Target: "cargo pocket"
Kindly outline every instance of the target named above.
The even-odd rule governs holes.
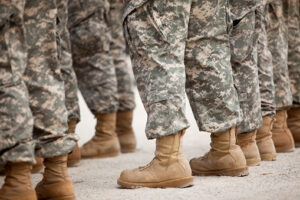
[[[4,86],[12,85],[14,81],[13,80],[13,71],[11,63],[11,57],[10,53],[11,51],[9,48],[10,44],[9,43],[9,24],[6,24],[1,27],[0,28],[0,86],[1,88]]]
[[[252,12],[248,14],[245,17],[240,20],[235,20],[233,24],[233,28],[231,36],[231,43],[232,49],[231,47],[232,55],[232,60],[243,61],[254,49],[253,42],[255,39],[255,14],[256,13]]]
[[[93,13],[70,30],[71,34],[72,46],[76,45],[75,46],[81,53],[85,54],[94,54],[100,51],[109,51],[111,38],[110,31],[108,25],[108,16],[105,10],[106,9],[102,9],[102,8]]]

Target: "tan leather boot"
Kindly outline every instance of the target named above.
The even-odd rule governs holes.
[[[294,151],[294,148],[295,146],[293,137],[290,131],[287,126],[287,111],[285,110],[278,110],[280,111],[276,111],[275,120],[272,130],[272,137],[276,150],[276,152],[290,152]]]
[[[288,112],[288,120],[287,118],[288,127],[290,130],[293,136],[295,142],[295,146],[298,147],[300,147],[300,107],[296,107],[298,108],[291,108]]]
[[[233,127],[226,131],[219,133],[211,133],[211,150],[202,157],[192,159],[190,162],[191,167],[194,175],[205,176],[213,175],[236,176],[244,176],[248,175],[248,169],[245,157],[240,147],[236,143],[236,139],[235,135],[236,129],[237,128]]]
[[[154,159],[150,163],[144,167],[140,167],[132,170],[126,170],[122,172],[118,180],[118,184],[126,188],[130,188],[147,187],[154,188],[161,187],[159,188],[176,187],[186,187],[192,185],[193,181],[193,177],[191,175],[191,170],[187,159],[183,156],[181,147],[182,143],[182,139],[184,132],[184,130],[176,134],[156,139],[156,150]]]
[[[117,114],[116,129],[116,133],[117,133],[121,148],[121,152],[124,153],[134,152],[136,148],[136,140],[134,132],[132,127],[133,111],[128,111],[126,112],[118,112]]]
[[[74,149],[71,154],[68,155],[68,161],[67,163],[68,167],[78,166],[77,165],[79,164],[81,157],[81,155],[79,147],[77,143],[76,144],[76,145]],[[68,122],[68,133],[75,133],[76,125],[77,125],[77,121],[76,120],[72,120]]]
[[[0,168],[0,176],[5,176],[5,171],[4,166],[1,165]]]
[[[33,165],[32,168],[31,172],[33,173],[37,173],[41,171],[43,168],[43,158],[39,157],[35,157],[36,162],[37,163]]]
[[[264,118],[263,116],[263,122],[262,127],[258,129],[256,136],[256,143],[258,147],[260,155],[262,161],[272,161],[276,160],[276,152],[274,144],[272,138],[272,129],[274,120],[273,117],[269,116],[265,116]]]
[[[6,164],[5,169],[5,175],[6,175],[4,184],[1,189],[0,192],[0,200],[37,200],[36,194],[35,191],[32,186],[31,177],[31,171],[32,165],[29,163],[10,163],[10,162]]]
[[[71,180],[68,174],[67,167],[67,155],[62,155],[64,156],[59,156],[55,157],[47,158],[44,159],[44,164],[45,168],[42,181],[37,184],[36,189],[36,193],[38,197],[39,200],[44,200],[48,199],[55,200],[75,200],[75,197],[73,185]]]
[[[116,121],[116,113],[100,114],[100,113],[96,115],[97,119],[96,132],[95,136],[87,143],[80,148],[82,158],[98,158],[111,157],[118,156],[120,153],[120,145],[115,131]]]
[[[259,165],[261,160],[258,148],[256,144],[256,131],[251,132],[246,134],[238,134],[237,137],[237,143],[241,148],[245,156],[247,164],[247,166],[255,166]]]
[[[31,173],[36,173],[40,172],[43,168],[43,158],[37,157],[35,157],[36,162],[37,163],[33,165],[32,168]],[[0,176],[4,176],[5,175],[5,171],[4,168],[0,168]]]

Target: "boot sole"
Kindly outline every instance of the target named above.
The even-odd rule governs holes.
[[[206,171],[198,171],[194,169],[192,169],[192,174],[196,176],[210,176],[214,175],[219,176],[236,176],[241,177],[249,175],[248,168],[249,167],[244,167],[246,168],[240,168],[224,170],[220,170]]]
[[[48,198],[37,198],[40,200],[76,200],[75,196],[73,195],[69,196],[58,197]]]
[[[294,147],[289,147],[291,146],[287,147],[276,147],[275,145],[276,152],[279,153],[286,153],[293,152],[294,151]]]
[[[83,156],[82,154],[81,159],[93,159],[102,158],[115,157],[120,155],[120,152],[111,152],[113,153],[108,153],[99,155],[91,156]]]
[[[191,176],[192,177],[187,177],[179,179],[175,179],[166,181],[159,182],[145,183],[141,183],[129,182],[118,179],[117,183],[123,188],[132,189],[144,187],[153,188],[183,188],[188,187],[193,185],[193,177]]]
[[[260,154],[262,162],[263,161],[275,161],[276,159],[276,154]]]

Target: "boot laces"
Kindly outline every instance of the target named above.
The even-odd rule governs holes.
[[[151,160],[151,162],[144,166],[142,166],[138,167],[139,171],[140,169],[141,171],[146,169],[150,167],[155,160],[158,159],[156,156]]]

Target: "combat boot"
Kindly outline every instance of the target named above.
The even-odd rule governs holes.
[[[237,137],[237,143],[241,148],[243,152],[246,159],[247,165],[248,166],[255,166],[259,165],[261,160],[258,148],[256,142],[256,131],[251,132],[246,134],[238,134]]]
[[[124,153],[134,152],[136,148],[136,140],[134,132],[132,127],[133,111],[127,111],[125,112],[119,112],[117,113],[116,126],[116,131],[119,141],[121,149],[121,152]]]
[[[29,163],[12,163],[10,162],[6,164],[5,169],[5,175],[6,175],[4,184],[0,190],[0,200],[37,200],[36,194],[35,191],[32,186],[31,177],[31,173],[32,165]]]
[[[296,107],[298,108],[291,108],[288,112],[288,120],[287,118],[288,127],[290,130],[293,136],[295,142],[295,146],[298,147],[300,147],[300,107]]]
[[[96,131],[96,132],[95,136],[87,143],[80,148],[82,158],[98,158],[111,157],[118,156],[120,153],[120,145],[115,131],[116,123],[116,113],[114,113],[100,114],[100,113],[96,115],[97,120]]]
[[[182,151],[182,138],[184,134],[184,130],[176,134],[156,139],[156,150],[154,159],[146,166],[137,168],[132,170],[126,170],[122,172],[118,180],[118,184],[126,188],[132,188],[145,187],[156,188],[179,187],[186,187],[192,185],[193,181],[193,177],[191,175],[191,170],[187,159],[183,156]]]
[[[77,142],[76,145],[74,149],[71,154],[68,155],[68,160],[67,164],[69,168],[70,167],[78,165],[80,161],[81,157],[80,150]],[[68,132],[66,133],[72,134],[70,133],[75,133],[76,125],[77,125],[77,121],[76,120],[72,120],[68,122]]]
[[[213,175],[236,176],[244,176],[248,175],[248,169],[245,157],[240,147],[236,143],[236,137],[235,135],[236,129],[237,128],[233,127],[228,130],[220,133],[211,133],[211,150],[202,157],[191,159],[190,164],[192,169],[193,175],[206,176]]]
[[[43,158],[39,157],[35,157],[36,162],[37,163],[33,165],[32,168],[31,172],[33,173],[37,173],[41,171],[43,168]]]
[[[42,181],[38,183],[35,190],[39,200],[44,200],[48,199],[55,200],[75,200],[75,197],[73,185],[71,180],[68,174],[67,167],[67,155],[61,155],[63,156],[58,156],[44,159],[44,164],[45,168]]]
[[[258,147],[260,155],[262,161],[272,161],[276,160],[276,152],[274,144],[272,138],[272,130],[274,119],[274,118],[270,116],[266,116],[264,117],[263,118],[263,122],[262,127],[258,129],[256,136],[256,143]]]
[[[287,111],[285,110],[278,110],[280,111],[276,111],[275,120],[272,130],[272,137],[276,150],[276,152],[291,152],[293,151],[295,146],[293,137],[287,125]]]
[[[31,173],[36,173],[40,172],[43,168],[43,158],[37,157],[35,157],[36,162],[37,163],[33,165],[32,168]],[[0,166],[0,176],[4,176],[5,175],[5,171],[3,167],[2,169]]]

